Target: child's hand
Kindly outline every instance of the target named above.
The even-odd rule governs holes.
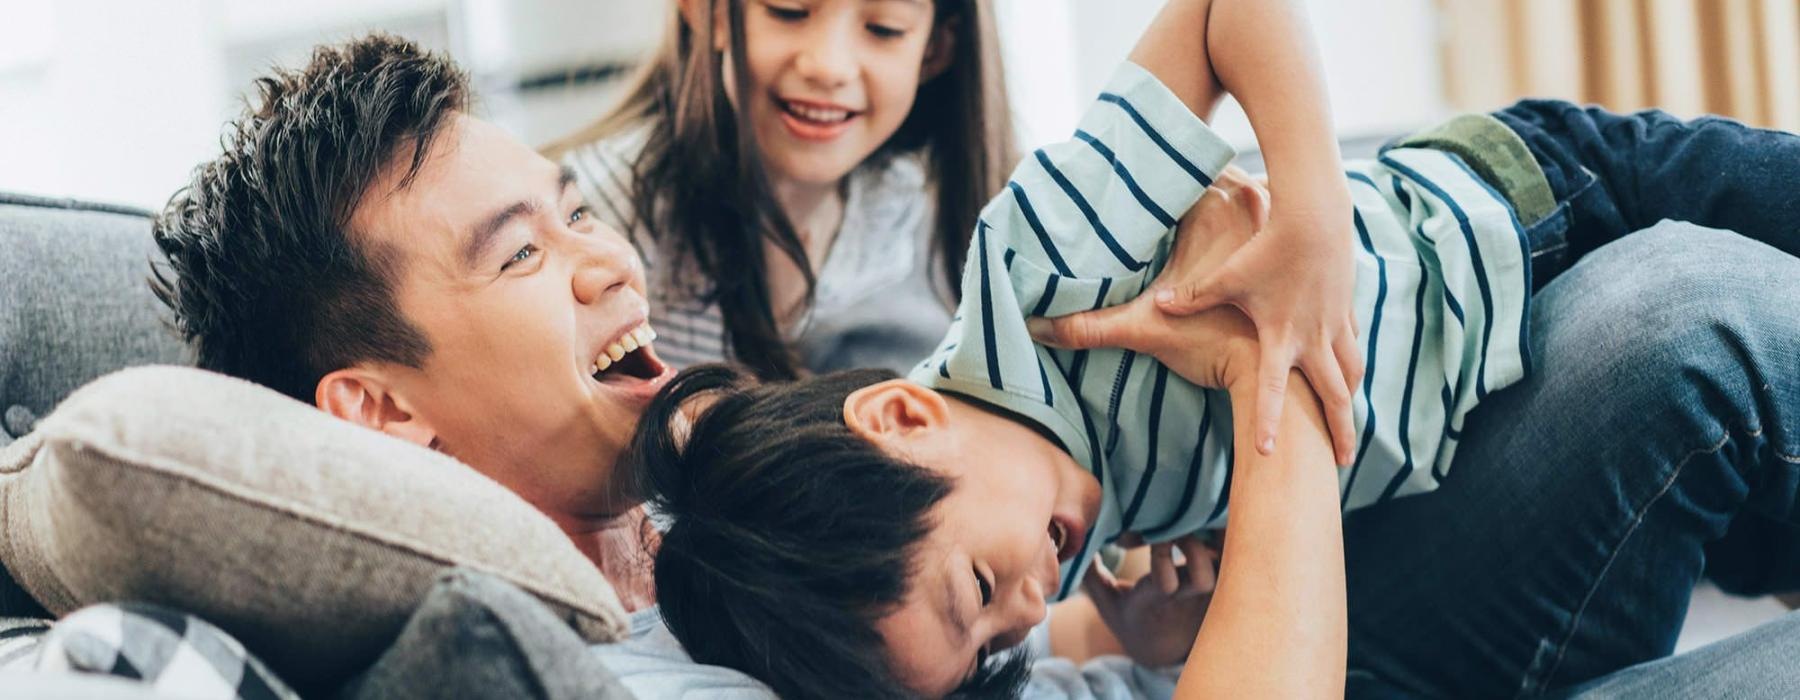
[[[1338,464],[1351,462],[1355,443],[1352,414],[1352,389],[1362,381],[1363,366],[1353,309],[1352,214],[1347,207],[1332,206],[1309,209],[1293,202],[1278,202],[1271,210],[1265,227],[1214,269],[1180,270],[1172,263],[1164,273],[1174,272],[1181,276],[1158,286],[1157,305],[1165,313],[1182,317],[1221,305],[1234,305],[1250,317],[1256,329],[1261,350],[1256,411],[1256,445],[1260,453],[1271,455],[1290,368],[1300,368],[1321,399]],[[1210,236],[1211,231],[1184,231],[1183,237]],[[1337,201],[1338,197],[1326,196],[1323,201]]]
[[[1196,537],[1189,536],[1177,541],[1153,546],[1151,573],[1131,582],[1120,582],[1097,560],[1083,580],[1083,588],[1093,602],[1098,613],[1126,653],[1138,664],[1148,667],[1160,667],[1180,663],[1188,656],[1210,604],[1217,554],[1210,545]],[[1186,566],[1177,568],[1172,559],[1172,549],[1179,547],[1188,560]]]
[[[1178,317],[1161,312],[1154,301],[1155,292],[1198,279],[1219,268],[1254,237],[1267,221],[1268,196],[1259,183],[1240,170],[1228,166],[1205,195],[1183,216],[1171,256],[1149,291],[1122,305],[1050,319],[1028,319],[1028,325],[1036,342],[1071,349],[1122,347],[1151,355],[1195,385],[1223,389],[1239,383],[1255,381],[1260,352],[1255,326],[1235,307]]]

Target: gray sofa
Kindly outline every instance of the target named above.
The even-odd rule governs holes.
[[[149,234],[151,212],[133,208],[0,193],[0,334],[0,445],[25,434],[69,392],[103,374],[134,365],[187,363],[187,352],[168,326],[145,281],[154,247]]]
[[[75,389],[107,373],[142,364],[190,364],[190,354],[167,323],[167,314],[146,283],[155,246],[150,236],[151,212],[132,208],[0,192],[0,447],[23,436]],[[535,599],[499,579],[463,570],[445,573],[389,649],[363,673],[330,693],[345,698],[463,697],[630,698],[571,628]],[[142,689],[114,678],[24,675],[0,672],[0,697],[152,697]],[[0,618],[48,618],[46,611],[17,585],[0,561]]]
[[[123,367],[148,364],[186,364],[189,354],[168,326],[145,280],[154,246],[149,233],[151,212],[132,208],[0,192],[0,299],[0,446],[24,435],[65,396],[90,380]],[[0,617],[42,617],[45,612],[0,569]]]

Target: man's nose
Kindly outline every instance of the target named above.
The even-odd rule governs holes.
[[[640,273],[640,264],[635,253],[628,248],[621,250],[614,246],[590,246],[579,252],[579,262],[572,279],[572,290],[578,303],[586,305],[598,303],[610,295],[628,288]]]

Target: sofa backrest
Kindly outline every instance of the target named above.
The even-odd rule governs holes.
[[[164,320],[168,317],[148,287],[149,262],[156,249],[150,235],[150,212],[131,208],[0,192],[0,446],[25,434],[65,396],[88,381],[118,369],[145,364],[192,364],[186,349]]]

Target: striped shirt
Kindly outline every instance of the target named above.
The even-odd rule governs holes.
[[[909,373],[920,384],[1004,408],[1051,431],[1103,487],[1102,508],[1080,555],[1063,566],[1065,596],[1099,545],[1132,531],[1155,543],[1225,523],[1232,466],[1232,407],[1225,392],[1198,388],[1148,356],[1121,349],[1066,351],[1033,344],[1024,322],[1028,316],[1052,317],[1125,303],[1143,292],[1166,262],[1177,222],[1234,155],[1233,150],[1143,68],[1126,63],[1084,117],[1074,137],[1025,157],[1004,191],[983,210],[969,255],[960,308],[938,349]],[[1454,156],[1434,150],[1396,149],[1348,168],[1354,207],[1356,281],[1354,303],[1367,362],[1365,378],[1352,399],[1359,440],[1353,466],[1340,471],[1343,506],[1348,510],[1434,489],[1452,461],[1465,416],[1488,394],[1521,379],[1529,365],[1524,336],[1530,281],[1523,231],[1507,202]]]
[[[917,157],[904,154],[867,162],[847,176],[843,220],[817,278],[814,303],[800,320],[782,330],[808,370],[817,372],[860,367],[883,367],[903,372],[933,348],[949,323],[952,302],[933,252],[936,213],[925,170]],[[600,219],[631,238],[647,264],[651,324],[658,330],[658,357],[676,368],[731,359],[720,307],[708,299],[709,287],[696,271],[677,269],[679,240],[656,236],[638,222],[632,202],[635,178],[633,164],[642,150],[645,130],[583,145],[564,156],[563,163],[575,172],[577,185]]]

